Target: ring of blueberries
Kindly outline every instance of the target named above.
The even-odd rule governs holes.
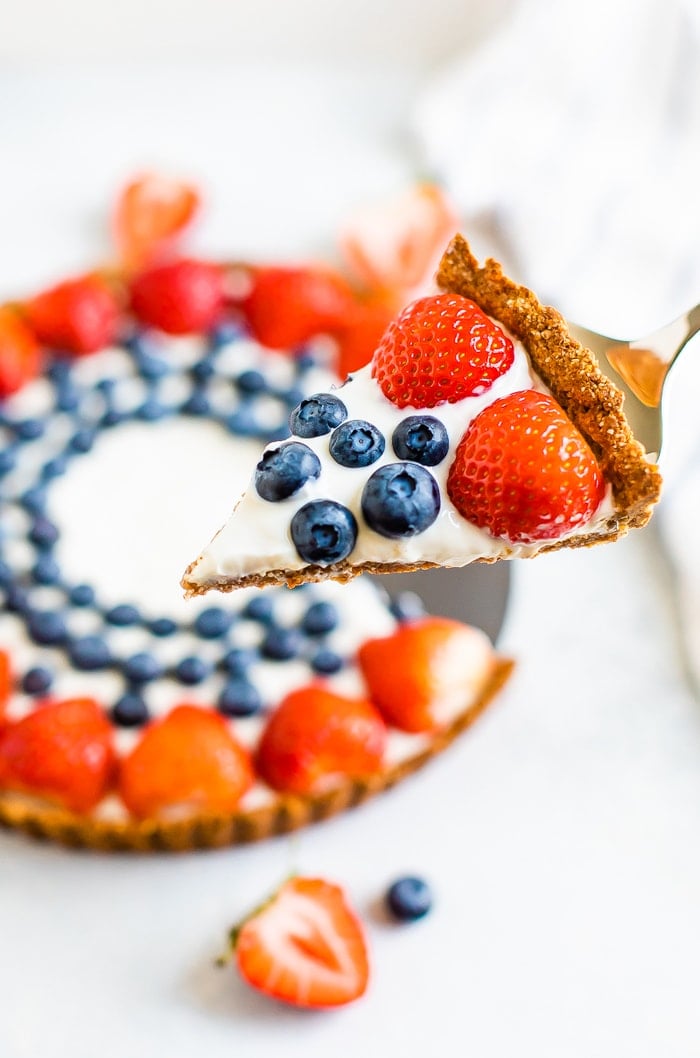
[[[106,606],[92,584],[70,582],[63,574],[55,553],[61,530],[50,518],[48,500],[52,482],[68,470],[71,461],[91,451],[100,433],[134,420],[155,424],[170,416],[186,416],[214,422],[229,432],[267,442],[288,436],[288,413],[298,405],[303,375],[316,363],[311,353],[290,360],[294,374],[291,387],[275,389],[260,371],[245,370],[233,377],[217,368],[217,358],[224,347],[246,336],[228,323],[209,334],[199,359],[185,366],[160,355],[157,336],[139,332],[128,336],[121,345],[131,361],[129,370],[88,383],[79,380],[72,361],[56,357],[45,372],[51,388],[52,410],[35,418],[19,418],[10,412],[11,402],[0,406],[0,590],[4,593],[5,608],[23,622],[29,639],[40,649],[38,658],[17,680],[27,695],[42,696],[52,691],[55,650],[63,653],[74,668],[86,672],[110,670],[122,676],[123,692],[108,706],[112,721],[123,727],[136,727],[150,720],[147,686],[164,677],[192,687],[216,672],[224,679],[217,707],[226,716],[249,716],[263,706],[249,668],[260,658],[273,661],[304,657],[312,672],[329,673],[340,670],[345,660],[325,645],[325,637],[337,626],[338,614],[330,604],[312,601],[302,614],[298,628],[282,628],[275,623],[273,598],[253,598],[239,614],[210,606],[189,622],[179,622],[166,615],[147,615],[128,601]],[[176,660],[164,667],[148,649],[122,655],[111,648],[109,630],[129,627],[142,629],[146,648],[150,639],[183,637],[182,650],[172,652]],[[285,474],[321,472],[317,458],[306,445],[294,442],[276,451],[303,449],[303,459],[284,457]],[[239,621],[255,621],[261,626],[262,638],[258,650],[237,648],[234,631]],[[160,384],[176,375],[188,385],[177,401],[168,400]],[[279,409],[277,420],[271,424],[258,417],[257,401]],[[77,611],[91,616],[89,633],[71,630]],[[191,635],[210,643],[205,657],[191,651]],[[25,561],[12,562],[18,542],[32,556]],[[136,402],[124,392],[133,394],[136,378],[143,390]]]

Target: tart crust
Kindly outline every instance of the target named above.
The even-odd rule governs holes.
[[[199,814],[176,820],[110,820],[78,815],[67,810],[9,793],[0,793],[0,826],[19,829],[39,839],[47,839],[76,848],[89,848],[102,851],[171,852],[244,844],[287,833],[316,822],[322,821],[364,802],[371,797],[398,784],[448,747],[486,708],[510,676],[514,666],[513,660],[497,657],[493,672],[475,701],[454,719],[446,729],[431,736],[427,746],[377,775],[343,781],[323,793],[306,797],[279,794],[268,806],[229,814]]]

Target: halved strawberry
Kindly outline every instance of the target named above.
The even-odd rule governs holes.
[[[359,369],[369,363],[387,327],[399,310],[400,306],[396,297],[387,293],[383,293],[357,300],[353,308],[348,314],[344,324],[333,331],[338,350],[336,367],[339,376],[344,379],[348,374]]]
[[[206,332],[215,324],[221,315],[225,300],[225,279],[223,269],[218,265],[201,260],[180,259],[151,267],[139,273],[131,283],[131,306],[135,314],[143,323],[174,335]]]
[[[62,282],[36,296],[25,304],[24,308],[29,325],[40,342],[54,350],[80,356],[92,353],[110,344],[116,337],[119,320],[119,305],[111,287],[101,276],[89,274]]]
[[[359,998],[366,991],[369,975],[369,963],[367,945],[360,922],[350,907],[341,888],[319,878],[294,877],[285,882],[268,902],[231,933],[237,966],[244,980],[254,988],[274,998],[296,1006],[322,1008],[337,1007]]]
[[[178,236],[190,225],[200,207],[200,196],[196,187],[186,182],[154,173],[147,173],[132,180],[119,194],[114,211],[113,224],[114,236],[121,259],[129,268],[142,267],[171,252]]]
[[[263,778],[276,789],[301,794],[315,793],[327,788],[343,776],[357,777],[374,774],[381,769],[387,736],[385,722],[371,703],[365,701],[345,698],[327,689],[319,683],[297,689],[286,696],[269,719],[258,748],[258,769]]]
[[[176,811],[225,812],[234,810],[243,795],[253,783],[253,771],[248,752],[236,741],[223,717],[200,706],[183,704],[176,707],[162,719],[156,721],[147,728],[136,745],[122,762],[118,782],[119,792],[128,809],[138,818],[154,817]]]
[[[6,719],[6,708],[11,696],[13,687],[13,676],[11,663],[9,655],[6,651],[0,649],[0,732],[5,725]]]
[[[293,349],[319,334],[332,332],[344,325],[355,304],[355,295],[345,278],[328,268],[308,267],[261,267],[252,272],[252,288],[240,307],[255,337],[264,345],[273,348]]]
[[[18,791],[44,797],[78,813],[88,813],[107,793],[113,778],[116,760],[112,728],[103,711],[96,701],[85,698],[46,702],[16,722],[9,725],[0,736],[0,789]]]
[[[9,306],[0,306],[0,398],[6,397],[16,392],[25,384],[38,376],[40,368],[40,347],[33,333],[20,316],[16,310]]]
[[[438,731],[471,705],[493,669],[495,658],[491,644],[485,634],[480,630],[446,618],[426,617],[402,625],[390,636],[366,641],[359,649],[358,658],[372,700],[388,722],[408,732]]]

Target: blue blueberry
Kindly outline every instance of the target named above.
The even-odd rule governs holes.
[[[205,639],[215,639],[224,635],[228,630],[232,621],[231,615],[221,608],[216,607],[212,607],[202,611],[196,618],[194,624],[194,630],[196,634]]]
[[[288,660],[300,654],[302,643],[301,635],[297,629],[273,627],[268,632],[261,643],[260,650],[262,656],[271,660]]]
[[[373,473],[365,485],[361,500],[362,512],[368,526],[379,534],[389,538],[411,537],[425,531],[437,518],[440,508],[440,494],[436,480],[427,470],[415,463],[395,463],[381,467]]]
[[[137,358],[137,367],[140,374],[146,381],[154,381],[159,379],[170,372],[170,366],[164,359],[146,354],[142,355]]]
[[[55,407],[58,412],[71,413],[77,410],[80,403],[80,392],[72,385],[66,385],[59,386],[56,395]]]
[[[242,333],[240,325],[232,320],[219,321],[209,334],[209,340],[211,347],[215,350],[240,338]]]
[[[330,602],[320,601],[311,605],[304,615],[302,622],[302,629],[307,635],[314,636],[324,635],[336,628],[339,620],[337,609]]]
[[[6,588],[6,593],[5,606],[8,611],[23,614],[27,613],[30,609],[29,604],[28,594],[26,590],[14,583],[9,583]]]
[[[67,628],[63,617],[57,612],[48,611],[42,612],[29,612],[27,619],[27,626],[29,634],[33,641],[41,645],[56,645],[61,643],[67,638]]]
[[[16,464],[16,457],[14,449],[6,448],[0,451],[0,476],[3,476],[13,470]]]
[[[257,465],[255,475],[255,485],[257,493],[265,500],[275,502],[285,499],[295,494],[310,480],[317,479],[321,472],[321,464],[316,454],[306,445],[292,441],[263,453],[262,459]]]
[[[190,370],[191,377],[198,383],[204,383],[210,380],[216,371],[216,367],[212,360],[204,358],[194,364]]]
[[[320,500],[307,503],[296,512],[291,521],[291,532],[292,540],[299,555],[305,562],[326,567],[344,559],[353,551],[357,538],[357,523],[353,515],[348,509],[334,501]]]
[[[295,357],[295,364],[299,374],[304,374],[314,367],[318,364],[318,358],[312,350],[302,348],[301,351],[297,351]]]
[[[110,624],[117,627],[125,627],[134,625],[139,623],[141,616],[138,609],[134,606],[130,604],[119,604],[106,611],[105,615],[105,620]]]
[[[166,416],[168,410],[153,396],[147,398],[137,411],[137,417],[142,420],[148,422],[154,422],[159,420]]]
[[[319,393],[304,399],[292,412],[290,416],[290,426],[293,433],[298,437],[309,438],[326,435],[347,419],[347,408],[340,399],[330,394]]]
[[[251,650],[238,648],[234,648],[227,652],[221,660],[222,667],[232,676],[241,677],[245,675],[251,664],[255,661],[257,656],[255,652]]]
[[[241,393],[247,395],[257,395],[266,391],[267,387],[267,381],[264,375],[259,371],[253,369],[249,369],[241,373],[235,380],[235,384]]]
[[[90,585],[84,584],[80,584],[71,589],[69,596],[69,600],[72,605],[76,607],[88,607],[93,605],[95,600],[95,591]]]
[[[427,883],[419,877],[408,876],[399,879],[391,885],[386,894],[385,900],[387,909],[393,917],[402,922],[414,921],[423,917],[432,909],[433,899],[431,890]]]
[[[14,575],[12,568],[5,562],[0,559],[0,587],[7,588],[13,583]]]
[[[90,451],[93,446],[96,434],[95,430],[88,428],[82,428],[75,433],[69,442],[69,446],[72,451],[82,454]]]
[[[36,583],[43,585],[53,585],[60,581],[61,573],[58,563],[48,554],[42,554],[39,557],[32,570],[32,575]]]
[[[184,402],[181,408],[182,413],[186,415],[201,416],[207,416],[210,412],[211,406],[208,397],[202,392],[198,390],[191,394],[189,398]]]
[[[331,650],[325,648],[318,651],[311,659],[311,666],[313,670],[319,674],[326,675],[331,675],[337,673],[343,667],[344,663],[343,659],[338,654]]]
[[[96,635],[88,635],[72,641],[69,645],[68,652],[73,665],[77,668],[84,671],[95,671],[109,666],[112,660],[109,649],[104,639]]]
[[[70,379],[71,371],[71,364],[70,360],[54,359],[46,370],[46,375],[56,386],[64,383]]]
[[[190,656],[181,660],[176,667],[175,672],[177,679],[182,683],[189,685],[194,685],[202,682],[211,673],[211,666],[202,659],[196,656]]]
[[[24,507],[29,513],[37,515],[43,513],[45,509],[46,499],[46,490],[40,486],[33,486],[24,493],[21,498],[21,502]]]
[[[256,417],[254,408],[248,403],[242,403],[237,410],[227,417],[226,422],[227,427],[232,434],[243,436],[259,436],[261,429],[260,425]]]
[[[123,664],[123,670],[128,680],[133,683],[140,684],[145,683],[158,678],[162,675],[162,666],[153,655],[146,652],[140,652],[126,659]]]
[[[138,693],[128,692],[116,701],[110,711],[110,717],[115,724],[126,728],[141,726],[149,720],[149,713],[146,703]]]
[[[265,429],[264,434],[265,441],[268,443],[287,439],[290,435],[288,423],[283,418],[279,423],[267,429]]]
[[[355,419],[344,422],[332,434],[329,445],[329,450],[333,459],[342,466],[353,468],[366,467],[377,461],[383,453],[385,448],[385,441],[381,432],[372,424],[364,420]]]
[[[64,455],[60,455],[46,462],[41,470],[41,481],[48,482],[63,475],[68,467],[68,458]]]
[[[22,688],[25,693],[33,695],[40,695],[48,691],[51,686],[53,679],[53,674],[48,668],[42,667],[36,667],[27,671],[22,680]]]
[[[425,616],[426,611],[422,599],[415,592],[402,592],[391,600],[391,611],[394,617],[399,621],[404,621],[413,620]]]
[[[177,630],[177,625],[175,621],[169,618],[157,618],[150,622],[148,627],[151,633],[155,636],[161,638],[173,635]]]
[[[45,426],[44,422],[38,418],[30,418],[13,423],[14,431],[18,439],[22,441],[29,441],[37,439],[43,435]]]
[[[101,427],[110,428],[118,425],[125,421],[128,417],[127,413],[114,408],[110,408],[103,414],[101,421]]]
[[[425,466],[434,466],[440,463],[448,453],[449,445],[448,433],[443,423],[435,417],[414,415],[403,419],[394,430],[392,437],[393,448],[399,459],[413,461]]]
[[[244,717],[252,715],[260,711],[262,704],[260,694],[254,685],[242,678],[234,678],[227,683],[220,695],[218,701],[218,708],[221,713],[227,716],[238,717]]]
[[[271,623],[274,617],[274,605],[269,595],[261,593],[253,597],[246,605],[243,611],[243,616],[261,623],[266,624]]]

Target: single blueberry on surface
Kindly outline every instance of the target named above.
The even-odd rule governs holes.
[[[390,538],[410,537],[425,531],[436,519],[440,510],[440,493],[436,480],[426,469],[415,463],[395,463],[383,466],[374,472],[368,480],[363,490],[361,502],[363,516],[369,527],[381,535]]]
[[[29,539],[38,549],[49,549],[56,543],[59,534],[56,526],[48,519],[42,516],[37,516],[34,521],[29,533]]]
[[[256,621],[267,624],[272,622],[274,615],[274,607],[272,601],[268,595],[261,593],[250,600],[246,605],[243,611],[243,616]]]
[[[344,663],[342,658],[338,654],[331,650],[325,648],[318,651],[311,660],[311,666],[314,671],[322,675],[331,675],[337,673],[342,668]]]
[[[259,692],[254,685],[242,678],[233,678],[225,686],[218,699],[218,708],[221,713],[227,716],[238,717],[244,717],[253,715],[261,709],[262,703]]]
[[[134,683],[141,684],[156,679],[162,675],[162,666],[153,655],[146,652],[140,652],[126,659],[123,664],[123,671],[128,680]]]
[[[148,626],[151,633],[156,637],[163,638],[174,634],[177,630],[177,625],[175,621],[169,618],[158,618],[151,621]]]
[[[318,636],[326,634],[336,627],[339,619],[336,607],[325,601],[320,601],[312,604],[306,612],[302,620],[302,629],[307,635]]]
[[[42,482],[47,482],[63,475],[68,467],[68,460],[65,455],[60,455],[49,461],[42,467],[40,475]]]
[[[194,624],[194,630],[197,635],[205,639],[212,639],[219,638],[227,632],[231,624],[232,620],[231,615],[221,608],[215,607],[204,609],[196,618]]]
[[[433,416],[408,416],[397,425],[392,436],[392,444],[398,459],[414,461],[424,466],[435,466],[445,458],[449,449],[449,438],[444,424]]]
[[[0,476],[3,476],[15,468],[16,460],[14,449],[6,448],[0,451]]]
[[[245,675],[249,667],[256,659],[257,655],[253,650],[240,648],[233,648],[225,654],[221,660],[221,665],[231,676],[240,677]]]
[[[105,641],[97,635],[88,635],[70,642],[68,650],[71,661],[76,668],[85,671],[93,671],[107,667],[111,662],[111,654]]]
[[[65,622],[61,614],[50,611],[43,612],[30,612],[27,619],[27,626],[28,632],[33,641],[41,645],[57,645],[63,642],[67,636],[67,630]]]
[[[329,394],[320,393],[311,396],[301,401],[290,415],[290,426],[292,431],[296,436],[307,438],[322,436],[329,433],[347,419],[347,408],[339,398]]]
[[[262,498],[271,502],[276,502],[287,498],[295,494],[310,480],[318,478],[321,472],[321,464],[316,454],[306,445],[292,441],[265,452],[257,466],[255,474],[255,486],[258,493]]]
[[[202,659],[195,656],[190,656],[181,660],[176,667],[175,674],[179,681],[187,685],[194,685],[200,683],[210,674],[211,666]]]
[[[109,609],[105,615],[105,620],[110,624],[117,627],[126,627],[136,624],[140,621],[141,617],[137,608],[130,604],[119,604]]]
[[[329,450],[332,457],[340,465],[351,468],[357,468],[369,466],[378,460],[384,452],[385,442],[383,435],[374,425],[364,420],[345,420],[332,434],[329,445]]]
[[[52,585],[57,583],[61,577],[60,567],[50,554],[41,554],[38,559],[32,570],[32,576],[37,583],[43,585]]]
[[[44,512],[46,503],[46,490],[40,486],[33,486],[24,493],[21,498],[21,502],[23,506],[29,513],[36,514],[41,514]]]
[[[291,521],[291,536],[298,554],[305,562],[317,565],[327,566],[345,559],[354,549],[358,533],[357,523],[351,511],[334,501],[318,500],[307,503],[296,512]]]
[[[30,610],[28,595],[27,591],[15,583],[9,582],[6,586],[6,597],[5,604],[8,611],[22,614],[26,613]]]
[[[71,451],[79,454],[83,454],[89,452],[93,446],[96,434],[95,431],[89,428],[82,428],[77,431],[70,440],[69,445]]]
[[[423,879],[413,876],[408,876],[399,879],[391,885],[386,894],[385,901],[387,909],[394,918],[403,922],[414,921],[423,917],[431,910],[433,902],[432,894],[429,886]]]
[[[155,397],[148,397],[137,411],[138,418],[147,422],[154,422],[163,418],[167,414],[167,410]]]
[[[53,679],[53,674],[48,668],[42,667],[34,667],[26,672],[22,680],[22,688],[25,693],[33,695],[37,695],[44,694],[51,686]]]
[[[144,379],[148,381],[153,381],[158,379],[169,373],[170,367],[166,361],[158,357],[147,355],[142,355],[137,358],[137,365],[139,372]]]
[[[136,727],[145,724],[149,718],[148,708],[143,698],[138,693],[128,692],[116,701],[110,711],[110,716],[114,724],[124,727]]]
[[[0,587],[7,587],[11,585],[14,578],[14,574],[12,568],[5,562],[0,560]]]
[[[69,600],[72,605],[76,607],[88,607],[93,605],[95,600],[95,590],[89,585],[83,583],[72,588],[69,595]]]
[[[247,436],[258,436],[261,431],[261,427],[256,416],[254,408],[250,402],[242,402],[239,408],[226,418],[226,425],[230,432],[236,435]]]
[[[265,376],[259,371],[253,369],[249,369],[241,373],[235,380],[235,384],[239,391],[246,395],[256,395],[264,392],[267,388],[267,382]]]
[[[240,324],[233,320],[222,320],[217,323],[211,331],[209,335],[210,346],[215,350],[242,337],[242,328]]]
[[[288,660],[297,656],[300,652],[302,644],[302,637],[297,629],[292,629],[273,627],[267,633],[260,646],[260,651],[263,657],[272,660]]]
[[[211,407],[210,402],[206,394],[196,389],[181,406],[181,412],[186,415],[199,416],[208,415]]]
[[[71,413],[77,410],[80,403],[80,395],[77,389],[71,384],[63,384],[58,389],[56,395],[56,410],[65,413]]]
[[[13,424],[14,431],[18,439],[22,441],[29,441],[37,439],[43,435],[45,426],[43,420],[36,418],[29,418],[24,420],[18,421]]]

